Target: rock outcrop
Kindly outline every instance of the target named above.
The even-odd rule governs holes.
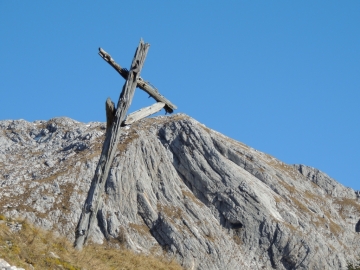
[[[171,116],[145,119],[123,129],[121,141],[107,181],[102,204],[97,216],[98,222],[91,235],[91,241],[97,243],[109,241],[116,245],[121,244],[138,252],[165,253],[176,258],[187,269],[342,269],[360,253],[360,206],[358,193],[345,187],[318,170],[302,165],[288,165],[267,154],[258,151],[208,128],[186,115],[178,114]],[[48,121],[0,121],[0,212],[8,216],[24,217],[36,224],[64,235],[73,240],[83,204],[87,195],[101,149],[105,131],[105,123],[80,123],[67,118],[56,118]]]
[[[26,270],[23,268],[17,268],[16,266],[12,266],[7,262],[3,259],[0,258],[0,269],[3,270]]]

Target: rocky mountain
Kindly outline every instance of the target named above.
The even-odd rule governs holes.
[[[319,170],[303,165],[288,165],[267,154],[263,153],[212,130],[186,115],[177,115],[144,119],[124,128],[116,157],[113,163],[97,217],[98,222],[91,235],[91,241],[95,243],[110,241],[116,246],[125,246],[137,252],[159,254],[164,253],[174,257],[187,269],[346,269],[347,262],[354,260],[360,253],[360,194],[343,186]],[[27,122],[23,120],[13,120],[0,121],[0,213],[13,217],[24,217],[39,226],[66,236],[71,240],[75,240],[75,232],[97,163],[104,138],[105,124],[96,122],[86,124],[67,118],[55,118],[48,121]]]

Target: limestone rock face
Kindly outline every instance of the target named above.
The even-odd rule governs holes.
[[[102,199],[102,206],[97,214],[98,222],[91,234],[91,241],[98,243],[109,241],[115,245],[124,245],[138,252],[166,254],[176,258],[186,269],[345,269],[347,262],[355,259],[360,252],[360,205],[358,193],[341,185],[319,170],[302,165],[288,165],[267,154],[258,151],[208,128],[186,115],[178,114],[173,116],[144,119],[124,129]],[[74,241],[76,227],[100,154],[105,131],[105,123],[80,123],[67,118],[56,118],[48,121],[37,121],[30,123],[23,120],[0,122],[0,213],[15,217],[25,217],[36,224],[64,235]]]

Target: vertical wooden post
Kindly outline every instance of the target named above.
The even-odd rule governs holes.
[[[121,125],[131,104],[139,76],[142,68],[150,45],[141,39],[132,62],[131,69],[119,98],[116,111],[113,126],[107,130],[101,154],[90,189],[88,193],[76,231],[75,247],[80,250],[86,242],[93,227],[100,206],[102,202],[101,198],[105,188],[105,184],[108,177],[109,171],[115,155],[121,131]]]

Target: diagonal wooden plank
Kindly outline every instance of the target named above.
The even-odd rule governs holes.
[[[102,203],[102,196],[105,186],[106,180],[117,149],[117,146],[121,132],[121,123],[123,122],[129,107],[130,107],[139,76],[145,60],[148,51],[149,45],[141,39],[132,62],[131,68],[124,86],[119,98],[115,115],[114,122],[111,128],[107,129],[106,136],[103,146],[102,151],[88,195],[83,207],[82,212],[76,231],[76,237],[74,245],[77,249],[81,249],[86,242],[90,234],[99,209]]]
[[[165,105],[166,104],[162,102],[158,102],[150,106],[143,108],[132,113],[127,116],[123,123],[123,125],[129,125],[139,120],[155,113],[161,110]]]

